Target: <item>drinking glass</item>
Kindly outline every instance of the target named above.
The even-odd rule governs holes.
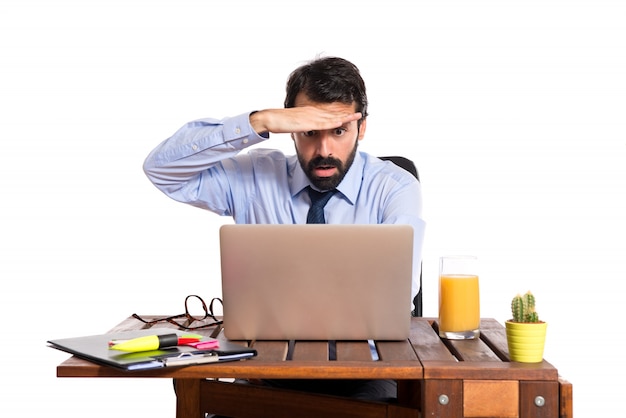
[[[451,339],[473,339],[479,337],[480,313],[479,284],[477,266],[477,258],[473,256],[446,256],[440,258],[439,281],[439,335],[444,338]]]

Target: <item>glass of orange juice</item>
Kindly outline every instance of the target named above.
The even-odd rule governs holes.
[[[473,339],[479,337],[480,313],[479,282],[477,268],[477,258],[473,256],[448,256],[440,258],[439,281],[439,335],[444,338],[451,339]]]

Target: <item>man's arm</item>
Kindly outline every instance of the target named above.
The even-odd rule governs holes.
[[[339,127],[346,123],[361,119],[361,113],[336,112],[325,110],[310,106],[297,107],[282,109],[268,109],[252,113],[250,117],[250,124],[255,131],[261,133],[287,133],[304,132],[314,130],[325,130]]]
[[[179,184],[188,180],[223,159],[232,157],[247,147],[261,142],[269,138],[269,133],[289,133],[316,130],[333,129],[351,121],[361,119],[361,113],[334,112],[308,106],[283,109],[267,109],[220,120],[212,119],[203,119],[190,122],[177,131],[174,135],[159,145],[149,154],[144,163],[144,172],[157,187]]]
[[[196,179],[200,174],[222,160],[234,156],[247,147],[268,140],[268,135],[258,135],[251,126],[249,120],[249,114],[243,114],[235,117],[220,120],[207,118],[189,122],[182,127],[169,138],[157,146],[147,157],[143,164],[144,171],[150,180],[165,193],[178,200],[173,194],[184,185]]]
[[[143,166],[145,174],[156,187],[175,200],[190,203],[198,199],[210,199],[191,195],[200,188],[202,175],[209,176],[209,170],[222,160],[233,157],[246,148],[269,139],[269,133],[287,133],[314,130],[331,129],[353,120],[357,120],[361,117],[360,113],[335,112],[311,107],[297,107],[285,109],[268,109],[219,120],[215,119],[201,119],[187,123],[168,139],[159,144],[147,157]],[[212,181],[217,181],[215,177],[219,175],[217,171],[213,170]]]

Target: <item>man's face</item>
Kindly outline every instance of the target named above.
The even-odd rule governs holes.
[[[362,139],[365,133],[366,121],[362,119],[360,129],[356,120],[330,130],[301,132],[292,134],[298,159],[302,168],[312,183],[321,190],[330,190],[336,188],[343,179],[346,173],[352,164],[358,147],[358,141]],[[347,104],[338,102],[328,103],[320,103],[311,101],[305,94],[301,93],[296,97],[295,106],[313,106],[327,111],[350,112],[355,112],[355,103]]]

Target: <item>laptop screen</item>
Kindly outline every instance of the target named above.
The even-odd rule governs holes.
[[[368,339],[397,340],[408,338],[410,321],[413,243],[413,228],[408,225],[301,225],[223,225],[220,232],[224,326],[226,338],[238,340],[364,340]]]

